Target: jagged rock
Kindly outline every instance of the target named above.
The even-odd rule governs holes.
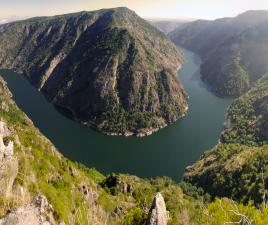
[[[11,158],[0,162],[0,196],[8,196],[10,193],[12,189],[13,184],[18,172],[18,162],[16,158]]]
[[[7,214],[6,216],[1,219],[0,220],[0,225],[50,225],[55,224],[53,216],[53,209],[51,205],[48,202],[45,196],[39,196],[34,199],[32,203],[19,208],[12,212]]]
[[[166,207],[165,202],[161,194],[162,193],[157,193],[154,199],[150,210],[149,213],[148,219],[146,224],[149,225],[167,225],[168,219],[168,212],[166,211]]]
[[[133,192],[133,188],[132,185],[125,183],[121,183],[119,184],[120,190],[122,193],[132,193]]]
[[[11,141],[5,141],[5,143],[3,138],[11,134],[7,127],[5,122],[1,121],[0,122],[0,196],[5,196],[9,195],[12,189],[13,184],[18,172],[18,162],[17,158],[13,156],[13,142]]]
[[[2,160],[4,158],[8,158],[13,156],[13,142],[11,141],[4,143],[4,139],[3,138],[10,135],[10,132],[7,127],[5,122],[4,121],[0,121],[0,160]]]
[[[95,204],[96,204],[97,198],[98,200],[99,195],[98,193],[89,189],[85,184],[82,184],[78,186],[79,191],[82,193],[83,193],[85,199],[90,205]]]
[[[124,181],[121,181],[119,176],[116,176],[112,175],[110,176],[106,179],[105,184],[108,188],[117,187],[120,192],[123,193],[130,193],[130,195],[133,191],[133,186],[131,184],[123,182]]]

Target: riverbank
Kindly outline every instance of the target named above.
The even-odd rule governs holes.
[[[111,173],[109,172],[134,174],[141,177],[148,177],[169,176],[175,180],[179,180],[184,172],[185,167],[198,160],[204,151],[216,145],[223,127],[225,113],[232,100],[219,98],[200,85],[196,78],[200,77],[199,69],[201,62],[200,58],[196,54],[183,49],[186,62],[179,72],[179,78],[189,96],[188,102],[189,109],[185,117],[149,136],[139,138],[132,136],[126,138],[122,136],[106,136],[96,131],[70,119],[58,112],[53,105],[48,102],[43,95],[39,92],[23,77],[11,72],[0,73],[7,82],[8,86],[13,94],[13,98],[19,106],[32,120],[37,128],[48,137],[65,156],[74,161],[80,162],[84,164],[88,167],[94,167],[104,173]]]

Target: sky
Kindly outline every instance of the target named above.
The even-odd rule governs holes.
[[[86,10],[89,11],[103,8],[107,8],[125,6],[135,11],[139,15],[144,18],[154,18],[187,19],[191,18],[198,19],[212,19],[235,16],[247,10],[256,10],[263,9],[268,10],[268,0],[0,0],[0,23],[12,19],[12,20],[36,16],[45,16],[62,14]]]

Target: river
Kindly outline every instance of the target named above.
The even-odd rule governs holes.
[[[94,167],[98,170],[104,173],[109,173],[113,172],[133,174],[142,177],[147,177],[168,176],[178,181],[182,177],[185,167],[199,159],[203,152],[217,144],[223,125],[227,108],[231,104],[232,99],[219,98],[208,91],[200,80],[200,68],[201,60],[197,55],[187,50],[183,50],[187,62],[179,72],[179,77],[186,91],[189,95],[189,111],[186,117],[150,136],[142,138],[130,137],[116,137],[106,136],[67,118],[60,113],[30,84],[26,78],[11,71],[1,70],[0,73],[6,81],[16,103],[31,119],[41,132],[53,142],[60,152],[71,160],[80,162],[89,167]]]

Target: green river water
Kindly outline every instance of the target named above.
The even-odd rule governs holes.
[[[142,177],[168,176],[178,180],[182,177],[185,167],[191,164],[199,158],[203,152],[217,144],[223,125],[226,111],[232,100],[217,97],[207,90],[200,80],[200,68],[201,60],[197,55],[187,50],[183,50],[187,62],[179,72],[179,77],[183,85],[189,96],[189,111],[186,117],[150,136],[142,138],[130,137],[112,137],[103,135],[93,130],[67,118],[60,113],[30,84],[26,78],[10,71],[2,70],[0,72],[6,81],[18,106],[31,118],[35,125],[45,135],[52,141],[62,154],[72,160],[80,162],[90,167],[94,167],[104,173],[116,172],[132,174]]]

